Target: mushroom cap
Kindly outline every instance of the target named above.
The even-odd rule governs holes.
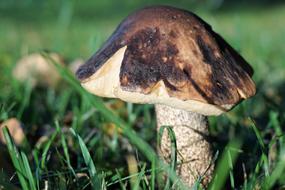
[[[106,42],[87,62],[78,69],[76,74],[82,85],[85,89],[94,94],[105,97],[119,98],[125,101],[137,103],[164,104],[176,108],[200,113],[206,115],[218,115],[229,110],[243,99],[253,96],[256,92],[255,85],[251,78],[253,70],[249,64],[218,34],[213,31],[210,25],[194,14],[188,11],[166,6],[152,6],[137,11],[125,18]]]

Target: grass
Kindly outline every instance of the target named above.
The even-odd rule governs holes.
[[[86,59],[97,50],[121,19],[133,9],[143,5],[145,3],[126,1],[115,5],[109,2],[100,3],[91,1],[80,4],[76,1],[65,1],[36,4],[30,4],[27,0],[17,5],[11,3],[4,6],[0,3],[0,122],[14,116],[22,122],[26,140],[22,145],[16,146],[5,128],[4,132],[7,145],[0,144],[0,189],[58,189],[155,189],[159,188],[171,189],[179,180],[173,170],[175,166],[175,151],[173,151],[173,162],[169,167],[159,161],[155,153],[156,139],[154,111],[152,105],[135,105],[111,99],[102,99],[89,94],[81,88],[74,76],[64,67],[57,67],[62,76],[61,85],[56,88],[33,88],[25,83],[21,83],[12,77],[12,70],[18,58],[33,52],[43,53],[44,49],[58,52],[65,57],[67,63],[78,57]],[[282,189],[285,184],[285,146],[284,141],[285,113],[284,88],[285,66],[284,62],[285,54],[284,44],[285,44],[283,19],[285,15],[285,5],[262,7],[233,8],[211,11],[199,8],[193,10],[212,25],[215,30],[221,34],[245,57],[255,70],[254,80],[257,84],[258,92],[255,97],[242,103],[230,112],[217,118],[210,117],[210,131],[213,146],[217,156],[215,175],[209,189]],[[135,174],[129,170],[127,158],[132,158],[138,170]],[[169,172],[167,183],[161,183],[159,176],[162,170]],[[182,0],[177,5],[191,10],[191,6]],[[198,180],[193,189],[202,189]],[[175,188],[185,189],[182,183],[178,183]],[[114,10],[111,15],[101,10]],[[171,142],[175,150],[175,141]]]

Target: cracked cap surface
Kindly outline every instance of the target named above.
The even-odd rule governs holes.
[[[256,91],[254,83],[251,78],[253,70],[249,64],[218,34],[213,31],[210,25],[194,14],[188,11],[166,6],[155,6],[145,8],[137,11],[125,18],[106,42],[86,63],[79,68],[76,74],[83,87],[92,93],[100,96],[118,98],[129,102],[140,103],[163,104],[178,108],[196,112],[206,115],[217,115],[227,111],[244,99],[246,99],[254,95]]]

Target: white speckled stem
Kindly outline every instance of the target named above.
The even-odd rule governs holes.
[[[210,143],[206,139],[208,135],[208,124],[207,117],[200,114],[185,111],[173,108],[168,106],[162,105],[155,105],[156,114],[157,120],[157,132],[161,126],[171,126],[174,132],[176,137],[177,148],[178,154],[177,163],[177,173],[181,178],[185,184],[186,184],[190,187],[194,184],[198,177],[198,176],[203,175],[208,167],[208,170],[203,181],[203,185],[206,186],[210,182],[213,172],[214,165],[211,164],[213,157]],[[162,137],[161,143],[161,147],[158,147],[158,151],[161,158],[167,162],[169,162],[170,154],[170,140],[168,136],[166,130]]]

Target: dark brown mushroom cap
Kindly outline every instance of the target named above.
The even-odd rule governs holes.
[[[200,18],[194,14],[188,11],[166,6],[155,6],[139,10],[129,16],[122,22],[100,50],[78,69],[77,76],[83,83],[89,80],[91,76],[98,72],[107,61],[111,59],[118,50],[125,47],[122,61],[119,65],[119,84],[122,91],[142,94],[147,95],[151,94],[157,89],[157,85],[163,86],[168,96],[183,101],[193,100],[218,107],[224,111],[226,111],[243,99],[253,96],[255,93],[255,85],[251,78],[253,70],[247,62],[218,34],[213,31],[211,27]],[[125,97],[111,96],[120,98],[129,101]],[[150,103],[157,103],[155,100]]]

